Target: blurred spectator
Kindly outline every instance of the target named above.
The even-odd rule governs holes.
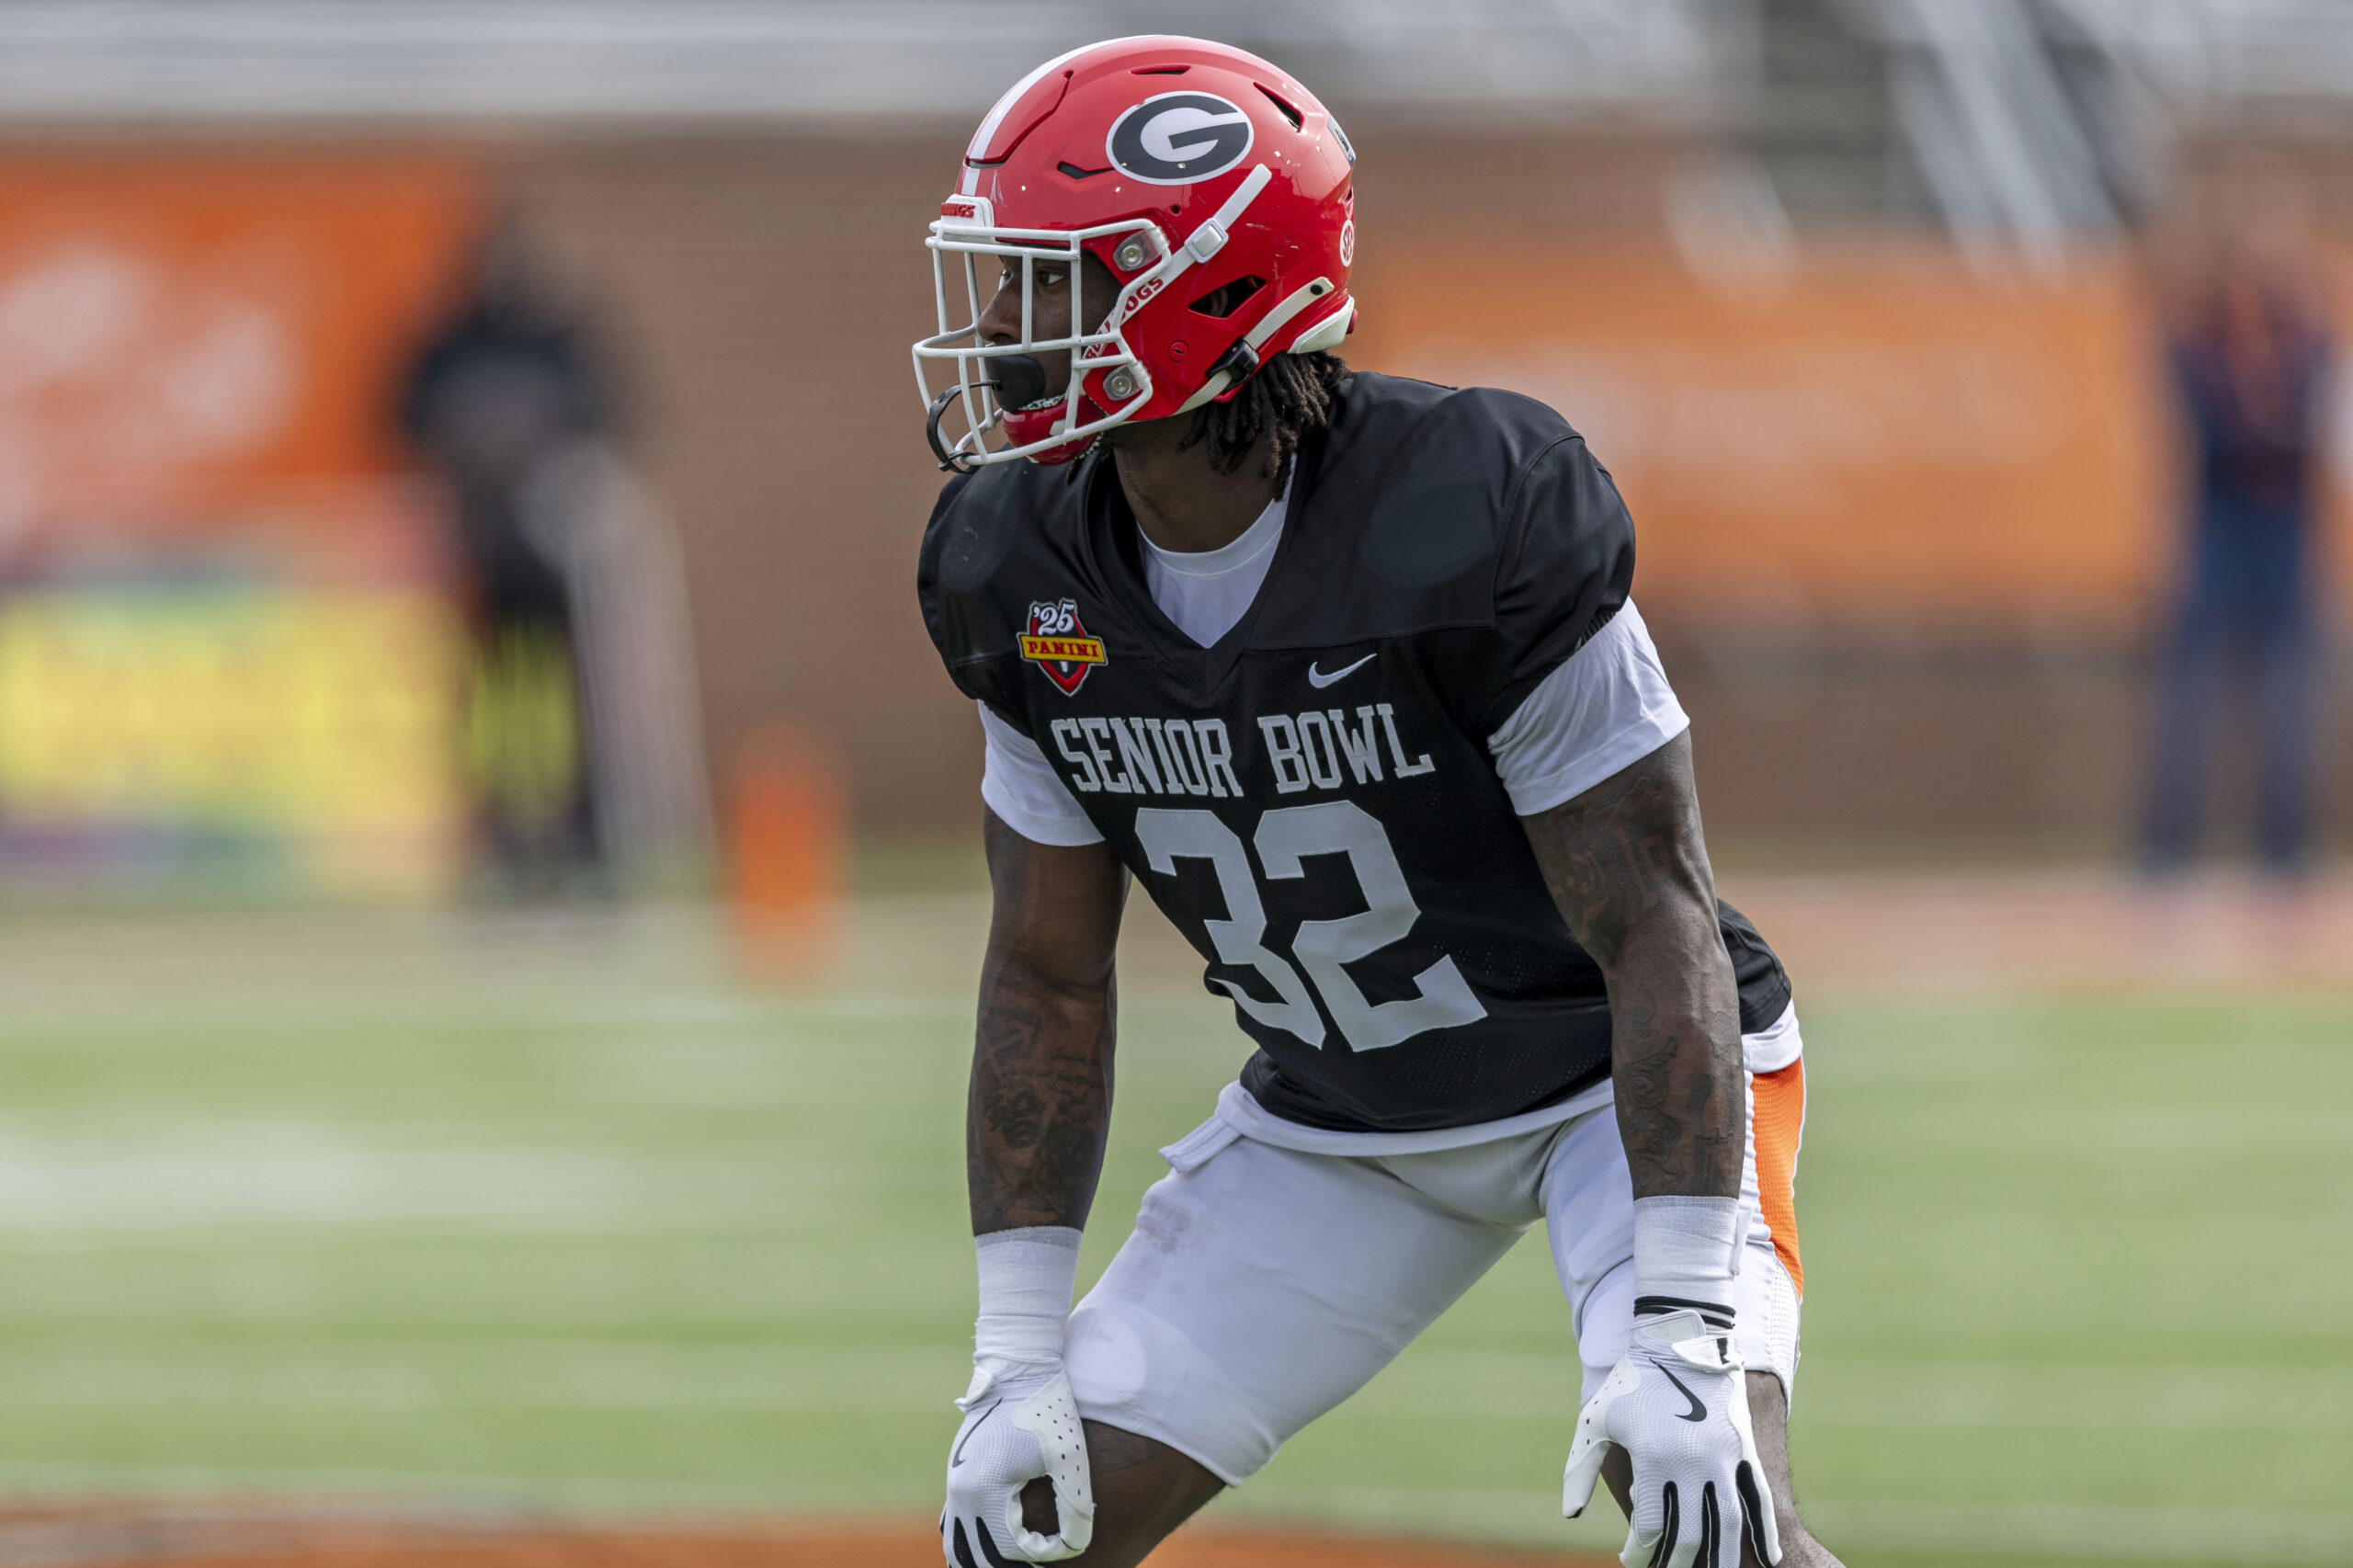
[[[665,521],[633,479],[611,441],[616,400],[588,325],[530,257],[523,231],[510,218],[486,235],[467,300],[420,351],[403,392],[399,417],[410,438],[448,482],[479,634],[465,749],[490,867],[510,891],[537,894],[698,869],[709,832],[681,566]]]
[[[525,498],[541,467],[569,443],[601,433],[610,420],[610,399],[581,329],[527,261],[519,228],[506,220],[485,236],[467,299],[421,350],[404,390],[400,417],[407,435],[450,485],[456,530],[477,622],[478,642],[465,752],[489,860],[518,891],[544,892],[597,860],[593,792],[585,755],[572,598],[557,560],[524,528]]]
[[[2168,358],[2187,442],[2188,523],[2179,584],[2160,664],[2154,753],[2143,847],[2146,866],[2158,873],[2184,866],[2197,848],[2211,756],[2218,750],[2219,692],[2234,676],[2246,684],[2256,738],[2256,844],[2264,867],[2283,875],[2302,869],[2311,854],[2318,745],[2321,591],[2316,534],[2331,344],[2283,210],[2233,235],[2222,258],[2177,313]]]

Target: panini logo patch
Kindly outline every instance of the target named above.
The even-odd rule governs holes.
[[[1087,632],[1079,618],[1074,600],[1066,598],[1057,601],[1032,602],[1026,632],[1020,639],[1022,658],[1034,664],[1064,695],[1074,695],[1094,667],[1108,663],[1104,642]]]

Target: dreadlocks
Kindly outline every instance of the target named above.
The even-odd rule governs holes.
[[[1267,360],[1230,402],[1206,403],[1194,412],[1189,428],[1176,445],[1181,451],[1207,441],[1211,467],[1220,473],[1234,473],[1261,439],[1270,436],[1262,472],[1267,478],[1282,483],[1304,436],[1326,424],[1332,396],[1339,382],[1350,373],[1344,361],[1331,353],[1318,352],[1305,355],[1281,354]],[[1073,462],[1065,475],[1065,483],[1075,482],[1083,465]]]
[[[1208,441],[1211,465],[1219,473],[1233,473],[1262,438],[1270,437],[1262,470],[1267,479],[1281,481],[1304,436],[1324,426],[1334,391],[1348,372],[1346,363],[1333,354],[1321,352],[1303,355],[1279,354],[1271,358],[1230,402],[1206,403],[1194,412],[1191,427],[1178,444],[1179,450]]]

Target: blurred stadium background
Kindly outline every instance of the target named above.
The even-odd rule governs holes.
[[[1358,365],[1542,396],[1591,435],[1636,513],[1643,608],[1692,715],[1720,881],[1785,951],[1805,1005],[1816,1103],[1801,1184],[1812,1300],[1793,1438],[1809,1514],[1850,1562],[2353,1562],[2353,769],[2323,770],[2317,864],[2286,880],[2234,869],[2254,791],[2245,735],[2218,736],[2215,859],[2159,881],[2133,876],[2157,653],[2180,552],[2184,460],[2162,329],[2216,248],[2260,231],[2293,249],[2325,315],[2353,318],[2353,5],[2341,0],[1199,0],[1192,5],[854,0],[0,0],[0,1563],[92,1562],[265,1546],[337,1521],[808,1520],[920,1549],[969,1342],[960,1099],[982,925],[975,722],[938,672],[912,597],[913,550],[935,489],[904,356],[929,323],[922,230],[973,119],[1035,62],[1090,38],[1185,29],[1257,50],[1316,85],[1361,150]],[[1620,1526],[1554,1517],[1574,1387],[1564,1314],[1532,1243],[1358,1400],[1303,1437],[1211,1520],[1608,1553]],[[1109,1257],[1142,1187],[1243,1053],[1172,935],[1145,909],[1129,937],[1120,1110],[1086,1274]],[[2352,598],[2353,397],[2336,401],[2317,577],[2332,608]],[[2324,755],[2353,697],[2336,650],[2312,727]]]

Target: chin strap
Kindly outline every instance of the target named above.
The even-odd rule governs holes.
[[[1209,384],[1205,384],[1204,392],[1215,393],[1209,401],[1222,403],[1232,400],[1264,364],[1254,345],[1245,337],[1236,340],[1212,366]],[[1179,412],[1195,406],[1202,400],[1198,393]]]
[[[1263,367],[1262,347],[1301,312],[1335,291],[1333,283],[1326,278],[1317,278],[1287,296],[1218,358],[1201,390],[1187,400],[1176,412],[1186,412],[1211,402],[1228,402]],[[1329,331],[1329,323],[1302,336],[1302,345]],[[1332,318],[1344,323],[1353,312],[1353,302],[1347,304]],[[1344,325],[1333,341],[1347,334]]]
[[[974,472],[976,467],[961,450],[950,449],[944,443],[939,426],[949,406],[962,394],[964,388],[960,384],[949,388],[937,396],[928,406],[926,429],[926,438],[942,472],[967,473]]]

